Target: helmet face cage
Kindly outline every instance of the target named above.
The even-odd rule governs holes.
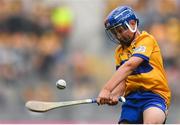
[[[117,44],[120,44],[120,42],[113,33],[109,30],[105,30],[107,35],[111,41]]]
[[[113,41],[115,43],[119,44],[122,42],[117,38],[117,34],[118,32],[121,33],[126,32],[128,28],[127,26],[121,24],[117,25],[109,29],[104,30],[106,31],[106,33],[112,42]]]
[[[121,40],[117,38],[117,34],[119,34],[119,35],[128,31],[129,30],[133,33],[135,33],[137,30],[137,23],[136,21],[135,27],[133,30],[132,27],[126,22],[125,21],[125,25],[119,24],[111,28],[107,29],[106,28],[106,33],[112,42],[113,40],[113,42],[118,44],[125,43],[129,43],[130,42],[129,39],[124,39],[122,38]]]

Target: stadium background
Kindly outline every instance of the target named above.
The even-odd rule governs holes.
[[[30,122],[39,122],[50,123],[54,122],[63,123],[116,123],[118,119],[120,111],[120,104],[113,107],[108,106],[84,105],[64,108],[55,110],[42,114],[28,112],[24,105],[26,101],[32,99],[48,101],[62,101],[96,97],[102,86],[110,77],[115,70],[113,53],[116,46],[108,40],[104,30],[103,20],[111,10],[120,5],[131,5],[135,10],[140,20],[140,28],[153,34],[158,41],[162,51],[170,87],[172,91],[172,104],[170,108],[167,123],[180,123],[179,117],[180,115],[179,102],[180,93],[179,89],[180,85],[180,15],[180,0],[0,0],[0,89],[0,123],[5,122],[9,122],[14,123],[19,121]],[[54,83],[60,78],[67,80],[67,88],[64,90],[58,90]]]

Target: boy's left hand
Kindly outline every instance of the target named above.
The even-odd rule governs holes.
[[[97,99],[97,102],[99,105],[108,104],[110,100],[110,91],[106,89],[103,89],[100,93]]]

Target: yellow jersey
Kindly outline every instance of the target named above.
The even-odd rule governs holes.
[[[143,31],[128,48],[124,49],[120,46],[117,47],[115,51],[115,55],[116,67],[117,68],[127,61],[130,57],[135,56],[144,59],[144,61],[134,70],[132,74],[127,77],[126,81],[126,85],[125,96],[129,94],[131,92],[133,92],[137,90],[144,90],[151,91],[159,95],[163,98],[164,98],[168,107],[170,105],[170,101],[171,95],[167,80],[165,71],[163,66],[163,62],[161,54],[160,49],[156,40],[151,35],[144,31]]]

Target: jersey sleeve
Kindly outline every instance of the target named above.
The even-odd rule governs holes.
[[[149,37],[146,37],[144,38],[140,41],[138,42],[133,52],[132,56],[140,57],[141,58],[147,61],[149,61],[149,59],[152,53],[154,47],[154,43],[155,44],[153,39]]]

